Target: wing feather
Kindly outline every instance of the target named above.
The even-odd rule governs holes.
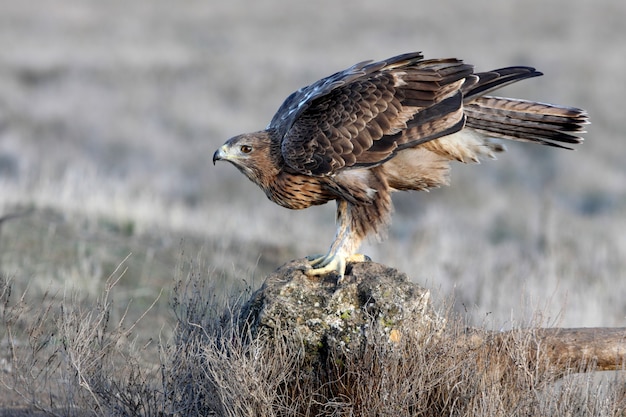
[[[544,75],[533,67],[521,66],[513,66],[476,74],[474,82],[465,84],[463,90],[466,103],[492,91],[498,89],[515,82],[525,79]]]
[[[290,169],[302,174],[316,176],[330,176],[349,168],[379,165],[392,157],[397,149],[416,145],[460,130],[464,124],[462,87],[466,77],[472,76],[473,68],[457,59],[430,60],[424,61],[418,53],[403,56],[346,70],[343,77],[333,74],[334,82],[321,80],[313,93],[305,94],[307,102],[296,106],[292,104],[287,108],[296,108],[299,113],[282,136],[278,135],[283,160]]]
[[[390,69],[396,66],[400,66],[423,59],[421,52],[413,52],[400,55],[380,62],[364,61],[358,63],[345,70],[341,71],[319,80],[312,84],[298,90],[286,98],[268,125],[266,130],[273,130],[277,136],[282,138],[300,116],[317,98],[325,96],[335,89],[348,84],[355,80],[369,75],[378,71],[385,66]]]

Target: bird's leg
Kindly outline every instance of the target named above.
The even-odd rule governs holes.
[[[345,271],[348,262],[362,262],[370,260],[364,255],[355,253],[363,240],[352,232],[352,218],[349,205],[346,201],[340,200],[337,203],[337,216],[338,228],[335,238],[326,255],[309,257],[311,268],[304,272],[309,276],[314,276],[325,275],[332,272],[339,274],[339,281],[343,278]]]

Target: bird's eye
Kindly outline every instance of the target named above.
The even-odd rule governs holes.
[[[251,152],[252,151],[252,147],[248,145],[241,145],[240,149],[242,153],[247,154]]]

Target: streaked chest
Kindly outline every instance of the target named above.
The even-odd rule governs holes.
[[[269,199],[277,204],[287,208],[296,210],[306,208],[311,206],[324,204],[336,198],[324,185],[323,179],[319,178],[281,172],[276,178],[265,190],[265,192]]]

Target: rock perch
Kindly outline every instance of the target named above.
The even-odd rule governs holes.
[[[444,320],[437,315],[431,307],[429,291],[408,280],[406,275],[392,268],[372,262],[349,264],[344,278],[338,284],[338,276],[334,274],[312,278],[303,272],[307,264],[305,259],[290,261],[268,276],[262,287],[254,293],[242,310],[242,317],[246,319],[253,337],[263,334],[304,344],[308,355],[322,355],[326,352],[340,351],[357,353],[368,339],[385,340],[391,343],[397,342],[409,331],[430,337],[444,327]]]

